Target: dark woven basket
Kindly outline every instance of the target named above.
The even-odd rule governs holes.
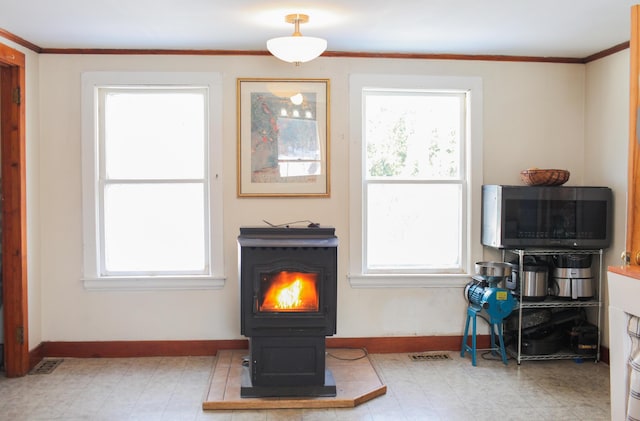
[[[525,184],[532,186],[558,186],[567,182],[570,175],[569,171],[557,169],[530,169],[528,170],[524,170],[520,172],[520,177]]]

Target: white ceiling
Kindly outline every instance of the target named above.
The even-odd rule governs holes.
[[[0,28],[44,49],[53,48],[171,49],[190,50],[266,50],[265,41],[272,37],[290,35],[294,26],[283,21],[287,13],[308,13],[311,21],[301,26],[301,34],[327,38],[329,51],[380,53],[517,55],[524,56],[583,58],[630,40],[630,7],[639,0],[327,0],[320,1],[202,0],[0,0]]]

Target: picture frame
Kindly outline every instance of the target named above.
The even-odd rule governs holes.
[[[237,197],[330,197],[330,192],[329,91],[330,79],[293,79],[237,78]]]

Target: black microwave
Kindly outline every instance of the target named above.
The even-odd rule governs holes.
[[[499,248],[524,248],[528,247],[553,248],[595,249],[607,248],[610,244],[612,233],[613,197],[611,189],[606,187],[523,186],[493,185],[482,185],[482,229],[481,236],[483,245]]]

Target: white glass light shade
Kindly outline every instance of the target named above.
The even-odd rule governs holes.
[[[310,61],[321,55],[327,49],[327,41],[321,38],[302,36],[289,36],[274,38],[267,41],[267,49],[276,57],[284,61],[291,63],[302,63]]]

